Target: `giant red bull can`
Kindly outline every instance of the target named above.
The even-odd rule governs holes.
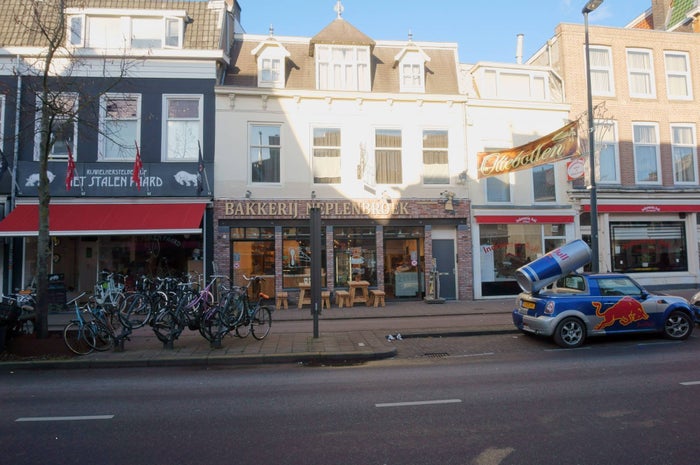
[[[520,287],[526,292],[536,292],[562,277],[590,262],[592,252],[588,245],[582,240],[578,239],[552,251],[541,257],[519,268],[515,272],[515,277]]]

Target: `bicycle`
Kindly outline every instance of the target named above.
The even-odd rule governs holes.
[[[84,292],[67,303],[74,306],[76,317],[64,327],[63,334],[64,341],[69,350],[78,355],[87,355],[94,350],[105,351],[113,347],[123,340],[128,338],[131,331],[126,325],[115,325],[112,321],[118,321],[113,318],[113,312],[98,304],[94,298],[89,298],[87,303],[82,308],[78,302],[88,294]],[[121,326],[122,330],[120,334],[117,334],[117,326]],[[87,319],[82,314],[88,314]]]
[[[212,308],[216,308],[217,296],[228,293],[228,288],[223,284],[215,285],[220,278],[228,278],[221,275],[213,275],[210,283],[195,295],[191,289],[191,283],[182,283],[182,293],[175,307],[169,306],[160,310],[154,318],[153,327],[154,332],[160,341],[167,344],[172,342],[179,337],[185,327],[194,330],[199,330],[202,335],[208,339],[208,334],[205,327],[201,323],[203,318]]]
[[[226,297],[221,306],[214,310],[205,320],[205,326],[209,328],[210,341],[220,341],[227,333],[234,330],[237,337],[246,337],[250,332],[256,340],[262,340],[270,333],[272,322],[271,310],[266,306],[261,305],[262,301],[270,297],[260,290],[260,284],[265,279],[258,276],[248,277],[243,275],[244,279],[249,282],[246,286],[234,288]],[[255,301],[249,300],[249,290],[257,296]]]
[[[94,287],[94,298],[99,304],[107,306],[111,310],[120,310],[125,300],[124,288],[125,288],[123,275],[105,271],[100,272],[102,278]]]

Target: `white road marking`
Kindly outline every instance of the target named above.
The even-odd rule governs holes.
[[[17,418],[14,422],[37,422],[60,421],[74,421],[97,420],[105,420],[112,419],[115,415],[93,415],[91,416],[65,416],[43,417],[25,417]]]
[[[687,382],[681,382],[680,384],[684,386],[700,385],[700,381],[691,381]]]
[[[422,401],[407,402],[387,403],[379,403],[374,406],[378,408],[387,407],[392,407],[415,406],[430,405],[443,404],[456,403],[460,403],[463,401],[460,399],[443,399],[445,400]]]
[[[495,353],[493,352],[488,352],[484,353],[466,354],[451,356],[450,357],[450,358],[469,357],[490,356],[495,355]]]

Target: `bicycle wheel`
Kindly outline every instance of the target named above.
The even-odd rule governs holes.
[[[94,344],[94,333],[86,326],[76,321],[72,321],[65,326],[63,332],[64,341],[69,350],[78,355],[85,355],[91,353],[93,350],[92,344]]]
[[[134,329],[144,326],[149,320],[151,316],[152,307],[148,298],[145,294],[140,293],[131,295],[124,306],[127,310],[120,315],[124,325]]]
[[[220,339],[228,332],[229,328],[225,323],[221,309],[218,307],[214,307],[206,312],[200,325],[200,333],[204,338],[210,342]]]
[[[170,310],[164,309],[156,315],[152,326],[154,332],[159,340],[164,343],[170,342],[174,340],[174,336],[177,330],[177,319],[174,313]]]
[[[271,311],[266,307],[260,307],[256,309],[250,324],[252,334],[255,339],[260,340],[264,339],[270,332],[272,322]]]
[[[85,324],[85,330],[92,333],[93,337],[88,339],[87,342],[92,348],[98,351],[106,351],[112,348],[115,342],[113,333],[104,323],[97,321],[91,321]]]

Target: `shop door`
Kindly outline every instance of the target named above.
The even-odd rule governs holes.
[[[421,297],[423,289],[421,275],[419,243],[418,239],[387,239],[385,242],[385,287],[388,293],[389,298],[415,299]]]
[[[439,274],[439,297],[449,300],[456,300],[456,289],[455,270],[456,266],[455,259],[455,248],[454,241],[450,239],[436,239],[432,241],[433,247],[433,258],[435,259],[437,270]]]

